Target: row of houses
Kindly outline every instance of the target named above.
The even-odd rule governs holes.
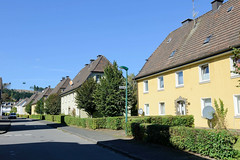
[[[214,0],[212,3],[212,10],[208,12],[196,19],[188,19],[182,22],[182,26],[169,34],[166,38],[147,60],[143,67],[135,78],[138,85],[138,107],[144,111],[146,116],[165,115],[194,115],[195,123],[195,127],[208,127],[208,123],[207,119],[203,118],[203,109],[207,106],[214,106],[214,100],[221,99],[228,110],[226,118],[228,128],[240,129],[240,89],[236,87],[240,79],[239,75],[231,72],[234,71],[231,47],[240,48],[240,0],[230,0],[225,3],[221,0]]]
[[[24,103],[18,103],[22,105],[20,106],[15,106],[18,108],[19,114],[27,114],[25,111],[25,107],[29,104],[31,103],[31,114],[37,114],[35,111],[36,106],[38,101],[42,99],[46,100],[49,95],[57,93],[61,96],[61,113],[67,115],[74,115],[79,117],[84,118],[88,117],[86,113],[82,110],[78,109],[76,104],[75,102],[76,90],[89,78],[94,78],[98,83],[100,79],[104,72],[105,67],[111,63],[107,58],[102,55],[98,55],[96,60],[92,59],[91,59],[89,64],[85,64],[84,68],[80,70],[80,71],[75,77],[72,81],[69,77],[70,76],[63,77],[61,80],[53,90],[50,86],[46,88],[41,92],[37,92],[32,95],[28,100],[22,100],[26,102]]]
[[[144,111],[145,116],[166,115],[194,115],[196,127],[208,127],[208,121],[203,116],[203,109],[208,106],[214,106],[214,100],[222,99],[228,111],[226,118],[228,128],[240,129],[240,90],[235,86],[239,84],[240,76],[231,72],[234,70],[231,47],[240,48],[240,0],[230,0],[225,3],[221,0],[214,0],[212,3],[212,10],[195,19],[187,19],[182,22],[182,26],[169,34],[166,38],[147,60],[142,68],[135,78],[138,85],[138,108]],[[62,79],[55,89],[47,88],[41,93],[36,93],[30,98],[26,104],[33,101],[32,108],[32,114],[35,114],[34,109],[37,101],[48,96],[53,92],[59,92],[61,99],[61,113],[66,115],[75,113],[79,117],[83,118],[87,117],[85,112],[77,108],[75,101],[76,91],[89,77],[93,77],[97,82],[103,74],[104,67],[110,63],[104,56],[99,55],[96,60],[92,60],[77,74],[73,80],[68,77]]]

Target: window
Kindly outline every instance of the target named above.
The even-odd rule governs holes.
[[[199,66],[199,70],[200,82],[209,81],[210,79],[209,69],[209,65],[208,64],[204,64],[204,65]]]
[[[180,72],[176,72],[176,87],[180,87],[184,85],[183,78],[183,71],[178,71]]]
[[[164,88],[164,81],[163,76],[159,76],[161,77],[158,77],[158,90],[163,90]]]
[[[234,104],[235,116],[239,116],[240,114],[240,95],[234,95]]]
[[[170,57],[173,57],[176,52],[176,50],[175,50],[171,53]]]
[[[228,8],[227,12],[231,12],[232,11],[234,7],[232,6]]]
[[[178,115],[186,115],[186,106],[184,101],[178,101],[177,104],[178,105],[177,108]]]
[[[144,81],[144,93],[147,93],[149,91],[148,86],[148,81]]]
[[[202,98],[201,101],[201,108],[203,114],[203,109],[208,106],[212,106],[211,98]]]
[[[209,42],[211,39],[212,35],[211,35],[209,36],[205,39],[205,40],[203,44],[205,44],[209,43]]]
[[[149,114],[149,104],[145,104],[144,108],[145,110],[145,115],[148,116]]]
[[[96,75],[96,82],[99,83],[100,81],[101,75]]]
[[[240,65],[240,59],[236,60],[233,59],[233,57],[230,57],[230,65],[231,77],[235,78],[233,77],[239,77],[240,75],[236,73],[232,73],[237,70],[236,69],[234,66],[234,61],[236,61],[238,65],[239,63]]]
[[[170,37],[167,41],[167,43],[170,43],[172,39]]]
[[[165,103],[164,102],[160,102],[159,105],[159,115],[165,115]]]

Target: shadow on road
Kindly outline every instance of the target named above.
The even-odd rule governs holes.
[[[0,155],[1,159],[2,160],[8,160],[12,159],[25,160],[42,160],[44,159],[49,160],[47,159],[54,160],[66,160],[81,159],[94,160],[98,159],[109,160],[113,160],[111,159],[118,160],[127,159],[122,156],[109,151],[104,149],[100,147],[95,144],[81,144],[75,143],[55,142],[45,142],[41,143],[33,143],[21,144],[1,145]]]

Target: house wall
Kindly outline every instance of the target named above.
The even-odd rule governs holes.
[[[187,99],[187,108],[188,112],[187,115],[194,115],[195,123],[195,127],[208,127],[207,120],[202,117],[201,98],[211,98],[212,106],[214,106],[214,99],[218,100],[220,98],[228,109],[227,118],[226,116],[227,124],[227,128],[240,129],[240,121],[239,117],[235,116],[233,96],[240,94],[240,90],[236,86],[238,83],[239,77],[231,77],[230,68],[230,54],[219,57],[215,57],[214,59],[210,59],[185,67],[180,68],[154,76],[144,79],[138,80],[138,92],[139,108],[142,108],[144,111],[144,105],[149,103],[149,110],[150,116],[159,115],[159,102],[165,102],[165,115],[176,115],[175,100],[180,97]],[[210,77],[210,81],[207,83],[200,83],[199,76],[199,65],[204,64],[209,63]],[[182,70],[184,79],[184,86],[179,88],[176,87],[175,72]],[[164,79],[164,90],[158,90],[158,77],[163,75]],[[149,93],[143,93],[143,81],[148,79]]]
[[[67,115],[72,115],[74,108],[75,110],[77,118],[78,117],[82,118],[86,118],[88,117],[86,113],[87,112],[82,111],[84,110],[80,110],[77,108],[77,104],[75,102],[75,98],[76,94],[77,93],[74,92],[70,93],[61,97],[61,113]]]
[[[36,104],[33,104],[31,107],[31,115],[34,115],[38,113],[35,112]]]

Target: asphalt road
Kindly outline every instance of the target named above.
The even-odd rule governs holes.
[[[110,160],[126,160],[130,159],[114,152],[101,147],[93,143],[79,137],[62,131],[48,126],[44,124],[37,121],[33,121],[24,119],[18,119],[16,120],[11,120],[11,126],[8,132],[0,135],[0,159],[3,160],[49,160],[71,160],[75,159],[86,160],[93,160],[97,159]]]

